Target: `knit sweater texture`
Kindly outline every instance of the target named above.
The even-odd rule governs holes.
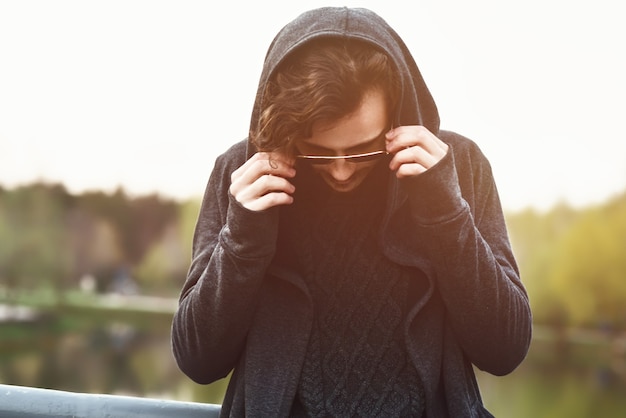
[[[414,365],[410,362],[402,330],[411,299],[417,299],[419,295],[409,292],[410,282],[419,273],[410,268],[397,265],[386,258],[379,247],[376,234],[383,217],[386,179],[383,175],[388,160],[380,162],[356,190],[348,193],[333,192],[305,163],[296,169],[299,174],[294,181],[297,190],[294,204],[282,209],[277,250],[304,277],[316,313],[300,378],[297,397],[291,415],[314,417],[420,417],[424,408],[423,390]]]

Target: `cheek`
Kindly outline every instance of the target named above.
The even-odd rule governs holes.
[[[313,169],[311,170],[317,174],[323,175],[328,173],[330,168],[330,165],[314,165],[310,167]]]
[[[361,163],[356,167],[355,172],[357,172],[361,175],[365,176],[366,175],[376,166],[376,162],[372,160],[372,162]]]
[[[336,170],[344,170],[352,171],[352,176],[364,177],[373,169],[377,162],[373,161],[371,162],[362,163],[356,164],[350,164],[344,167],[334,167],[334,164],[322,165],[316,165],[312,166],[314,172],[320,175],[325,176],[332,176],[332,173]]]

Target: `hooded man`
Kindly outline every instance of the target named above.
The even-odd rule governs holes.
[[[193,257],[172,327],[173,352],[181,370],[198,383],[209,383],[231,374],[221,416],[276,417],[300,416],[469,417],[492,416],[483,406],[473,366],[498,376],[512,372],[526,356],[531,336],[531,311],[511,248],[499,199],[489,163],[474,142],[455,133],[440,129],[437,108],[408,49],[393,29],[375,13],[365,9],[323,8],[305,12],[278,32],[267,53],[252,114],[249,137],[234,145],[217,159],[206,189],[194,236]]]

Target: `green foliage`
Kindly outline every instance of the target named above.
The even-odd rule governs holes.
[[[512,244],[519,263],[523,280],[528,290],[536,322],[555,325],[583,325],[587,326],[610,325],[623,327],[626,323],[626,194],[615,198],[601,206],[574,210],[562,204],[544,215],[530,210],[507,216]]]
[[[171,296],[176,294],[181,282],[179,278],[184,277],[187,265],[188,264],[183,262],[182,251],[182,244],[179,231],[177,226],[172,226],[168,228],[159,241],[152,245],[142,260],[137,266],[134,271],[134,276],[138,281],[143,289],[150,291],[150,293],[157,293]]]
[[[555,294],[546,288],[546,281],[547,273],[553,264],[554,254],[559,238],[570,227],[576,216],[574,211],[565,205],[559,205],[545,215],[531,209],[515,214],[508,214],[507,220],[512,246],[518,262],[522,279],[528,292],[535,320],[546,323],[557,324],[563,324],[565,314],[564,310]]]
[[[181,236],[184,246],[184,252],[185,256],[189,261],[191,258],[193,237],[198,216],[200,211],[201,201],[192,199],[184,203],[181,207],[179,213],[179,217]]]
[[[106,289],[116,272],[136,265],[169,224],[176,224],[178,203],[153,195],[129,199],[121,189],[110,195],[99,192],[91,192],[78,196],[70,195],[62,186],[37,183],[12,190],[0,189],[0,288],[11,289],[33,289],[46,286],[59,290],[76,287],[81,277],[87,275],[96,276],[99,290]]]
[[[157,195],[151,195],[134,198],[130,198],[120,189],[111,195],[100,192],[90,192],[78,197],[78,204],[81,211],[88,213],[111,224],[115,229],[119,239],[119,243],[126,262],[132,265],[140,261],[154,241],[159,238],[168,224],[176,219],[179,204],[173,201],[164,199]]]
[[[0,239],[2,250],[0,254],[0,278],[5,287],[12,288],[19,286],[23,288],[34,288],[44,285],[61,290],[66,286],[66,278],[70,268],[71,256],[64,227],[65,214],[73,201],[63,187],[38,184],[27,189],[23,188],[12,192],[3,191],[0,197]]]
[[[572,322],[577,325],[588,325],[594,322],[598,322],[624,325],[626,318],[626,199],[621,201],[617,200],[604,207],[590,209],[584,212],[575,224],[562,236],[555,255],[553,267],[550,272],[550,283],[553,293],[568,296],[561,299]]]
[[[98,289],[105,290],[118,271],[128,271],[139,284],[141,292],[169,296],[178,295],[191,260],[193,235],[200,207],[199,199],[177,202],[154,195],[130,198],[121,189],[112,194],[91,192],[76,196],[70,194],[60,185],[34,184],[12,190],[0,189],[0,289],[32,290],[45,288],[55,291],[77,288],[81,277],[87,275],[97,277]],[[545,213],[530,209],[506,215],[512,245],[531,301],[535,322],[554,325],[610,325],[622,327],[626,325],[626,193],[600,206],[574,209],[562,204]]]
[[[179,205],[176,222],[169,225],[158,240],[152,245],[134,271],[135,276],[144,289],[150,289],[151,293],[158,293],[177,297],[184,281],[191,257],[193,233],[199,210],[200,202],[196,200],[190,200]]]

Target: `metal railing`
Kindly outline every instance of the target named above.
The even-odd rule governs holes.
[[[114,395],[78,393],[55,390],[0,384],[0,417],[21,418],[65,417],[82,418],[161,418],[218,418],[220,410],[219,405]]]

